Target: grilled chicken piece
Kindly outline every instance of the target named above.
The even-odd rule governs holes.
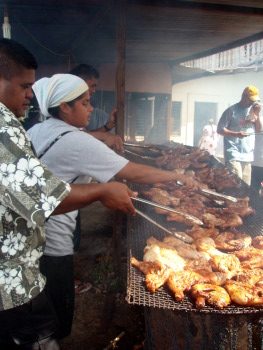
[[[193,260],[198,260],[200,259],[208,261],[210,258],[209,254],[208,254],[205,252],[200,252],[196,250],[195,246],[191,246],[187,244],[183,245],[181,245],[176,248],[177,251],[180,256],[186,259]]]
[[[257,285],[258,283],[262,284],[263,278],[263,270],[260,268],[256,268],[252,270],[250,269],[243,269],[239,272],[238,273],[236,278],[237,282],[239,282],[252,285]]]
[[[166,210],[166,214],[168,214],[166,218],[167,221],[169,222],[173,221],[182,223],[187,226],[192,226],[193,224],[193,220],[189,219],[182,215],[176,213],[168,212]],[[181,209],[177,209],[180,210],[181,212]],[[189,212],[188,214],[190,214]]]
[[[263,250],[256,248],[252,247],[248,247],[248,248],[240,250],[233,252],[234,255],[238,257],[240,261],[243,261],[248,260],[252,258],[258,257],[263,260]]]
[[[201,243],[198,247],[198,250],[208,253],[210,256],[210,262],[212,266],[212,268],[216,271],[223,272],[227,272],[225,273],[237,271],[240,269],[240,262],[238,258],[235,255],[231,254],[226,254],[221,252],[215,248],[210,246],[205,243]]]
[[[237,272],[236,270],[232,270],[231,272],[210,272],[207,276],[209,277],[210,283],[216,285],[220,286],[224,286],[227,281],[232,279],[232,278],[236,276]]]
[[[143,260],[146,262],[152,261],[151,262],[157,261],[156,260],[170,268],[174,270],[174,271],[178,271],[183,270],[184,267],[186,262],[183,258],[179,256],[177,252],[174,250],[162,248],[155,244],[153,244],[153,245],[145,247]]]
[[[194,243],[197,248],[200,244],[205,243],[210,246],[215,247],[216,247],[215,242],[211,237],[201,237],[196,239],[195,238]]]
[[[216,215],[219,213],[221,218],[223,215],[236,214],[242,218],[247,216],[251,214],[255,214],[255,210],[253,209],[249,206],[243,206],[245,207],[238,206],[240,207],[230,207],[218,209],[214,208],[208,208],[207,207],[206,212],[209,213]]]
[[[170,242],[168,239],[168,241],[164,239],[163,241],[158,240],[152,236],[147,239],[147,246],[150,246],[154,244],[158,245],[160,247],[168,249],[176,249],[179,245],[183,245],[185,244],[184,242],[180,240],[175,237],[164,237],[167,238],[172,238],[172,240]]]
[[[169,245],[170,245],[170,247],[176,248],[176,247],[181,245],[185,245],[185,243],[177,238],[172,236],[166,236],[163,240],[163,242]],[[188,238],[189,236],[187,235],[183,232],[177,232],[181,235]],[[170,231],[175,232],[176,232],[176,229],[172,228],[170,228]]]
[[[238,202],[231,202],[233,201],[226,200],[226,206],[229,208],[241,208],[248,207],[248,202],[249,204],[250,199],[249,197],[239,198],[236,197],[237,201]]]
[[[244,233],[237,232],[235,233],[227,231],[222,233],[216,237],[215,242],[216,248],[219,249],[230,251],[239,250],[244,249],[250,246],[252,241],[252,238]]]
[[[205,307],[206,303],[214,307],[221,308],[228,306],[231,302],[230,296],[224,288],[211,284],[196,284],[192,287],[191,292],[192,296],[196,299],[196,306],[197,308],[201,308]]]
[[[146,276],[146,286],[148,290],[152,293],[154,293],[162,286],[166,283],[169,277],[172,272],[172,269],[168,268],[167,268],[162,272],[164,273],[154,274],[156,273],[148,274]]]
[[[225,286],[225,287],[229,294],[231,298],[231,300],[240,305],[245,306],[259,306],[263,305],[263,295],[262,290],[261,288],[240,282],[232,281],[228,281]]]
[[[252,243],[253,247],[260,249],[262,249],[263,251],[263,236],[255,236],[257,237],[253,238]]]
[[[209,278],[205,276],[203,276],[196,271],[186,270],[182,270],[184,271],[173,272],[171,273],[167,282],[167,284],[170,290],[174,293],[176,301],[182,301],[184,298],[184,291],[190,291],[191,288],[194,284],[199,283],[204,283],[209,282]]]
[[[165,206],[178,206],[180,202],[181,201],[177,198],[170,195],[169,194],[168,192],[159,188],[154,188],[154,187],[149,190],[151,191],[142,191],[142,194],[149,199],[154,202]]]
[[[132,266],[134,266],[138,268],[146,275],[150,273],[151,274],[156,273],[154,274],[162,273],[166,268],[166,266],[161,263],[161,262],[157,260],[152,262],[138,261],[134,256],[133,258],[132,256],[131,261]]]
[[[138,261],[136,258],[132,257],[131,260],[131,264],[136,267],[140,269],[146,276],[146,286],[149,291],[153,293],[158,289],[165,284],[170,275],[172,271],[172,270],[168,268],[160,262],[158,261],[150,262]]]
[[[250,269],[263,268],[263,260],[261,256],[254,256],[247,260],[241,262],[241,267],[244,269]]]
[[[191,229],[187,230],[186,229],[186,233],[190,235],[194,240],[205,237],[209,237],[213,239],[214,239],[218,236],[219,232],[219,230],[218,229],[213,227],[209,228],[204,228],[194,225]]]
[[[201,219],[203,222],[205,226],[210,228],[222,226],[226,222],[223,219],[219,218],[216,216],[210,213],[207,213],[203,214]]]

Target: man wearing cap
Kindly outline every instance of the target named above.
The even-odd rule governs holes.
[[[254,113],[250,113],[253,103],[260,100],[258,94],[258,89],[253,86],[248,86],[243,91],[240,102],[233,105],[224,111],[219,121],[217,129],[218,134],[224,136],[224,150],[225,164],[232,172],[236,174],[246,183],[250,186],[251,180],[251,162],[253,161],[254,157],[255,136],[253,133],[261,131],[262,125],[259,116],[259,108],[254,109]]]

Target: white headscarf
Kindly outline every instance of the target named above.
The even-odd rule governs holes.
[[[68,74],[56,74],[49,78],[43,78],[39,80],[33,84],[32,88],[38,101],[39,105],[41,111],[44,116],[49,116],[48,109],[52,107],[56,107],[65,102],[69,102],[73,100],[81,95],[89,89],[88,86],[84,80],[74,75]]]

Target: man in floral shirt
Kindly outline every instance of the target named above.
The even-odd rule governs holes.
[[[43,252],[43,246],[45,242],[44,223],[50,215],[63,213],[81,208],[92,202],[99,200],[107,207],[111,209],[120,209],[127,213],[131,212],[135,216],[135,211],[129,197],[136,195],[129,190],[127,186],[119,183],[80,185],[70,185],[58,179],[38,160],[33,151],[29,137],[18,120],[29,106],[30,100],[33,96],[31,88],[35,80],[35,72],[37,65],[34,57],[24,47],[12,40],[2,39],[0,43],[0,213],[1,217],[0,236],[0,349],[12,349],[16,344],[25,349],[58,349],[53,311],[45,294],[45,278],[39,273],[39,259]]]

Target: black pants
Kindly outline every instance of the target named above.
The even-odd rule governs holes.
[[[0,312],[0,349],[7,350],[19,349],[28,350],[36,350],[40,349],[53,350],[58,350],[59,346],[57,341],[56,326],[56,317],[52,306],[44,291],[29,302],[20,306]]]
[[[40,259],[40,270],[43,275],[47,277],[46,289],[47,293],[48,293],[53,305],[58,319],[59,325],[59,339],[64,338],[70,334],[73,320],[74,308],[74,299],[75,295],[74,284],[74,277],[73,272],[74,268],[73,263],[73,255],[70,255],[58,257],[54,257],[43,255]]]
[[[261,187],[261,183],[263,180],[263,167],[256,166],[252,166],[251,183],[251,187],[253,187],[258,193]]]

